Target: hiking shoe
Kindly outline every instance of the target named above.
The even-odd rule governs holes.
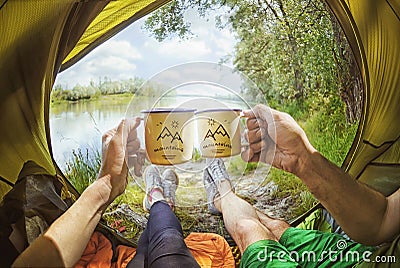
[[[208,169],[209,174],[212,178],[215,183],[227,180],[230,182],[229,176],[226,170],[224,162],[219,158],[207,158],[206,161],[207,171]]]
[[[203,182],[205,189],[207,197],[207,201],[208,209],[210,213],[215,215],[219,215],[222,213],[215,207],[214,203],[214,199],[219,196],[219,192],[218,191],[217,186],[214,182],[213,179],[209,173],[207,167],[203,172]]]
[[[174,170],[170,169],[167,169],[163,172],[162,177],[162,183],[163,193],[166,200],[170,206],[171,208],[175,207],[175,195],[177,188],[179,184],[179,180],[177,175]]]
[[[152,191],[155,189],[159,189],[163,194],[162,182],[161,177],[158,170],[156,166],[152,165],[150,165],[145,169],[144,174],[144,179],[146,192],[145,196],[143,200],[143,208],[145,211],[149,211],[151,207],[151,204],[149,199]]]
[[[222,159],[218,158],[206,158],[206,168],[203,173],[203,181],[205,188],[207,196],[208,208],[210,213],[218,215],[222,213],[216,209],[214,204],[214,200],[220,196],[220,194],[217,185],[223,181],[227,180],[230,183],[232,191],[234,192],[229,176],[226,170],[225,165]]]

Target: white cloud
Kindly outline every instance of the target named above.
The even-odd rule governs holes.
[[[156,52],[158,54],[167,57],[175,59],[184,60],[190,60],[204,58],[212,53],[212,49],[208,46],[204,40],[196,39],[185,40],[181,41],[177,39],[167,40],[160,42],[150,40],[145,43],[145,48],[149,49]]]
[[[129,41],[125,40],[109,40],[94,50],[92,55],[113,56],[126,59],[131,59],[133,60],[142,58],[142,56],[138,51]]]
[[[194,35],[187,40],[180,40],[177,36],[172,39],[167,39],[161,42],[157,42],[154,38],[146,38],[144,47],[158,54],[163,61],[173,61],[175,65],[179,61],[211,61],[218,62],[220,58],[229,54],[232,52],[235,42],[235,38],[228,28],[218,29],[215,26],[216,23],[214,14],[209,14],[206,19],[198,16],[197,11],[193,10],[187,10],[185,17],[191,24],[191,30]]]
[[[103,78],[105,76],[113,80],[126,79],[134,76],[137,68],[135,61],[139,60],[143,57],[134,46],[125,40],[109,40],[95,49],[79,62],[59,75],[55,84],[60,84],[71,89],[76,84],[87,85],[92,80],[97,81],[99,77]]]
[[[136,65],[129,61],[128,59],[115,56],[101,56],[88,60],[85,64],[85,68],[82,68],[88,73],[93,76],[97,77],[101,75],[106,75],[111,78],[115,76],[123,76],[128,73],[132,76],[133,73],[136,69]]]
[[[204,40],[206,40],[208,46],[213,52],[214,56],[219,58],[227,55],[232,53],[236,41],[234,35],[231,31],[229,25],[221,29],[216,27],[215,28],[216,22],[216,16],[224,12],[226,12],[223,9],[218,11],[213,11],[205,18],[200,18],[197,14],[192,11],[187,12],[187,17],[192,23],[191,28],[195,35]]]
[[[214,43],[216,47],[217,48],[215,54],[221,56],[225,56],[232,53],[234,49],[235,42],[235,38],[231,31],[227,29],[222,29],[219,33],[218,35],[213,35],[211,39]]]

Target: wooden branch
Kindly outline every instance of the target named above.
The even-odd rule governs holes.
[[[263,6],[262,3],[265,3],[270,10],[278,21],[282,22],[282,18],[280,18],[277,12],[272,6],[269,2],[268,0],[265,0],[265,2],[261,2],[261,0],[258,0],[259,6],[261,7]]]
[[[261,47],[261,48],[256,51],[257,54],[262,52],[267,45],[269,44],[269,40],[267,40]]]

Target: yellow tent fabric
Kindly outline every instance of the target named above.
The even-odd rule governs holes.
[[[60,1],[44,0],[12,1],[2,0],[0,4],[0,102],[0,124],[3,130],[0,135],[0,146],[1,150],[0,163],[0,199],[8,192],[17,180],[19,175],[30,174],[56,174],[56,167],[52,162],[48,114],[49,110],[49,98],[51,89],[62,62],[66,63],[64,68],[78,60],[89,51],[137,19],[163,4],[166,0],[156,1],[148,0],[94,1],[80,1],[68,0]]]
[[[364,87],[364,111],[354,143],[343,165],[346,171],[356,179],[368,184],[387,195],[391,193],[400,186],[400,99],[400,2],[396,0],[345,0],[339,1],[327,0],[329,5],[337,16],[346,34],[355,54],[363,77]]]
[[[75,63],[94,48],[110,38],[111,36],[120,31],[133,22],[151,12],[170,0],[149,1],[137,0],[134,1],[130,0],[128,1],[111,1],[92,22],[83,34],[73,49],[64,60],[61,69],[61,71],[69,67]]]

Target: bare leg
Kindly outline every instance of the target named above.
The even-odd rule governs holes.
[[[262,240],[270,240],[278,242],[282,234],[290,226],[286,223],[279,220],[272,219],[262,213],[257,211],[252,205],[235,195],[232,190],[232,186],[229,179],[229,175],[226,170],[223,160],[218,159],[207,159],[207,169],[204,171],[203,180],[206,190],[210,213],[222,212],[224,220],[225,226],[232,237],[234,239],[240,250],[243,253],[247,247],[256,242]]]
[[[256,212],[261,223],[272,232],[277,239],[279,241],[282,235],[290,226],[287,222],[278,219],[274,219],[263,213],[257,210]]]
[[[215,197],[214,204],[218,210],[222,212],[224,220],[225,226],[232,237],[238,246],[242,254],[248,246],[260,240],[273,240],[278,241],[277,237],[263,224],[261,223],[256,210],[248,203],[234,194],[231,189],[230,182],[226,180],[216,184],[217,185],[220,197]]]

